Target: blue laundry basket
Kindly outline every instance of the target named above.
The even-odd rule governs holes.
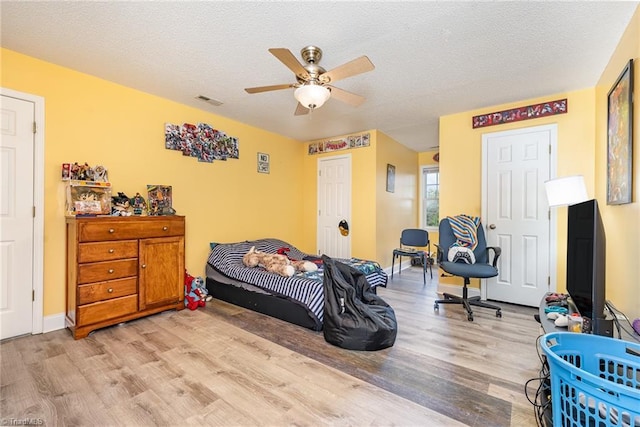
[[[640,427],[640,344],[595,335],[565,332],[546,334],[540,342],[549,364],[551,381],[551,401],[554,426],[580,427],[589,426],[599,427],[620,426]]]

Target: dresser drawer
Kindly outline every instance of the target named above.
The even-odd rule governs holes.
[[[109,220],[98,221],[94,222],[90,221],[83,222],[78,224],[78,242],[106,241],[159,237],[184,235],[185,230],[184,217],[168,217],[153,217],[145,219]]]
[[[137,276],[138,270],[138,260],[137,259],[131,259],[82,264],[78,266],[78,278],[77,283],[80,284],[98,282],[122,278],[134,276]]]
[[[77,324],[82,326],[115,318],[134,313],[137,311],[137,294],[123,297],[86,305],[78,306],[77,313]]]
[[[78,255],[78,263],[84,263],[129,258],[138,258],[138,240],[126,240],[124,241],[97,242],[91,243],[83,243],[79,244]]]
[[[78,304],[87,304],[119,297],[135,294],[137,293],[137,278],[133,277],[131,278],[121,279],[110,281],[82,285],[78,286]]]

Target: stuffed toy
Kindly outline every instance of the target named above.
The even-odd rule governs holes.
[[[278,274],[282,276],[289,277],[293,276],[297,272],[310,272],[315,271],[319,268],[314,263],[306,261],[293,261],[287,258],[287,256],[279,254],[273,254],[261,252],[252,247],[248,253],[243,256],[243,264],[248,267],[255,267],[260,266],[270,272]]]
[[[199,295],[202,300],[207,301],[211,301],[213,297],[208,294],[208,290],[205,283],[204,279],[201,277],[194,277],[192,284],[192,289]]]
[[[195,310],[199,307],[205,307],[206,301],[210,301],[212,298],[208,293],[204,280],[200,277],[193,277],[185,271],[185,296],[184,300],[185,306],[191,310]]]
[[[308,255],[304,257],[304,261],[312,262],[317,266],[316,270],[321,268],[322,266],[323,268],[323,262],[321,258],[316,257]],[[291,251],[291,249],[287,247],[282,247],[277,250],[278,254],[286,256],[289,260],[294,261],[300,261],[293,258],[287,253]]]

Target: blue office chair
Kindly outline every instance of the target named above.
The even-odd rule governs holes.
[[[393,250],[392,269],[392,273],[391,277],[393,280],[394,266],[396,257],[399,257],[400,265],[399,270],[399,274],[401,274],[402,266],[401,268],[402,256],[419,259],[423,268],[423,280],[426,285],[426,275],[427,265],[429,266],[431,277],[433,279],[432,270],[432,266],[424,250],[417,248],[422,248],[427,247],[429,254],[431,251],[428,231],[421,229],[406,229],[402,231],[400,241],[400,247]]]
[[[476,263],[470,264],[463,262],[448,262],[448,251],[457,241],[448,218],[441,220],[439,227],[439,243],[436,244],[438,265],[447,273],[464,279],[463,292],[462,296],[453,295],[448,293],[443,293],[444,299],[435,300],[434,310],[439,310],[439,304],[460,304],[464,306],[467,312],[468,321],[473,321],[473,312],[470,306],[477,306],[496,310],[496,317],[502,317],[501,308],[481,300],[479,296],[468,298],[468,287],[471,278],[490,278],[498,275],[497,262],[502,250],[498,247],[487,247],[482,224],[477,225],[477,245],[473,252]],[[489,263],[489,251],[493,251],[493,261]]]

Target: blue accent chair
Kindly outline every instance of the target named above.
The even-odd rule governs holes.
[[[420,229],[406,229],[402,231],[400,241],[400,247],[393,250],[392,268],[391,277],[393,280],[394,266],[395,260],[398,256],[400,262],[399,273],[400,275],[402,269],[401,264],[403,256],[413,258],[419,259],[423,268],[423,279],[425,285],[426,283],[426,276],[427,264],[429,266],[431,278],[433,278],[431,262],[428,259],[424,250],[416,248],[422,248],[427,247],[430,255],[431,250],[429,238],[429,234],[426,230]]]

